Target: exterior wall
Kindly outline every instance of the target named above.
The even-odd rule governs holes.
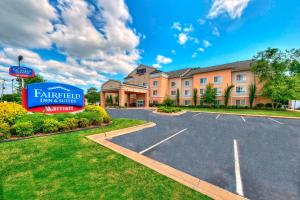
[[[163,103],[164,100],[168,94],[168,79],[162,76],[161,76],[154,78],[150,78],[149,85],[149,93],[150,101],[152,104],[154,100],[155,101],[159,103]],[[152,84],[156,81],[158,82],[157,86],[155,86]],[[153,95],[153,91],[157,91],[157,95],[155,96]]]
[[[143,83],[145,83],[147,87],[149,85],[150,73],[156,70],[155,69],[155,68],[148,67],[143,65],[141,65],[138,67],[133,71],[129,74],[127,75],[133,77],[133,78],[128,81],[124,80],[124,83],[130,84],[143,86]],[[143,75],[137,74],[137,72],[138,69],[146,69],[146,71]]]
[[[101,90],[101,91],[110,90],[114,90],[120,87],[121,83],[117,81],[111,80],[110,80],[106,82],[102,85]]]
[[[193,88],[196,88],[198,91],[198,104],[200,101],[200,89],[204,89],[204,92],[208,83],[212,83],[214,88],[220,88],[221,92],[221,96],[218,96],[217,99],[221,101],[220,104],[224,104],[224,92],[227,87],[227,85],[231,85],[231,76],[232,78],[231,70],[227,69],[229,70],[224,70],[209,72],[207,72],[199,74],[195,74],[193,77]],[[216,84],[215,82],[214,84],[214,77],[216,76],[220,76],[222,79],[221,83]],[[200,84],[200,79],[203,78],[207,78],[207,84]]]
[[[180,104],[183,105],[193,105],[193,100],[192,102],[193,94],[193,78],[189,78],[185,79],[182,79],[181,84],[181,91],[180,96],[181,96],[180,100]],[[186,86],[185,84],[186,80],[188,82],[190,82],[189,86]],[[189,91],[189,95],[185,95],[185,91]]]

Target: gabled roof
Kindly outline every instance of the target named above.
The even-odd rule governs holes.
[[[183,76],[191,70],[191,68],[186,68],[182,69],[173,71],[166,72],[166,73],[168,76],[168,78],[176,78],[181,77]]]
[[[218,71],[220,70],[231,69],[234,71],[238,71],[249,70],[250,68],[251,60],[246,60],[244,61],[233,62],[231,63],[218,65],[209,67],[201,68],[195,68],[189,75],[191,76],[195,74],[207,72]]]

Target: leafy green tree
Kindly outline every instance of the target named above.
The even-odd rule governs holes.
[[[112,95],[109,95],[109,103],[112,107],[113,103],[113,99]]]
[[[24,78],[24,86],[25,88],[28,84],[42,82],[46,82],[46,81],[41,75],[37,74],[35,77],[29,78]],[[21,90],[21,79],[17,78],[18,86],[17,91],[18,89],[19,94]]]
[[[234,85],[228,85],[226,89],[225,88],[224,97],[224,104],[226,108],[228,105],[229,99],[231,95],[232,90],[234,87]]]
[[[115,102],[118,106],[119,104],[119,95],[116,95],[115,98]]]
[[[92,87],[88,89],[86,95],[85,93],[85,98],[87,98],[88,102],[94,104],[97,102],[100,102],[100,94],[97,90],[97,88],[93,87]]]
[[[171,106],[175,105],[174,104],[174,102],[168,95],[164,100],[163,104],[168,107]]]
[[[195,88],[194,87],[193,94],[193,100],[195,107],[197,104],[197,99],[198,101],[197,93],[199,91]]]
[[[249,87],[249,98],[250,108],[254,107],[253,106],[254,100],[255,100],[256,92],[257,88],[255,84],[251,84]]]
[[[179,106],[180,104],[180,93],[179,88],[177,88],[176,95],[176,105]]]
[[[262,95],[272,100],[272,108],[274,108],[274,105],[279,102],[282,102],[294,99],[299,98],[299,90],[297,85],[299,77],[300,67],[300,50],[296,49],[288,50],[283,52],[276,48],[270,48],[266,50],[261,52],[254,56],[251,66],[251,70],[258,76],[259,80],[264,86],[262,90]]]
[[[20,103],[21,102],[21,98],[20,94],[4,94],[3,97],[3,101],[12,102],[16,102]]]
[[[210,83],[206,85],[206,89],[205,93],[203,97],[203,102],[210,105],[210,106],[214,103],[216,102],[216,98],[217,92],[213,87],[213,84]]]

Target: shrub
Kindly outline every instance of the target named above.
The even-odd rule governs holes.
[[[31,136],[34,132],[33,126],[31,122],[18,122],[12,126],[12,132],[16,135],[21,137],[26,136]]]
[[[166,106],[173,106],[174,105],[174,101],[171,99],[169,98],[171,97],[167,97],[166,99],[165,97],[163,104]]]
[[[259,103],[255,106],[258,108],[263,108],[264,106],[264,104],[263,103]]]
[[[8,123],[2,122],[4,123],[0,123],[0,140],[5,139],[9,137],[10,137],[10,127]]]
[[[58,121],[62,121],[68,118],[74,118],[74,114],[68,113],[58,113],[60,114],[56,114],[52,115],[53,117],[54,118],[58,120]]]
[[[47,118],[43,120],[42,129],[44,133],[50,133],[59,131],[63,126],[62,125],[60,122],[53,118]]]
[[[47,118],[51,118],[51,116],[39,113],[34,113],[32,114],[27,114],[23,116],[18,118],[16,121],[16,123],[21,122],[31,122],[33,126],[34,133],[38,133],[43,132],[43,126],[42,128],[43,121]]]
[[[272,108],[272,103],[266,103],[265,106],[265,108]]]
[[[101,106],[89,105],[85,107],[85,111],[94,112],[95,112],[99,113],[103,120],[103,122],[107,123],[111,121],[112,119],[108,113],[107,113],[105,109],[104,110]]]
[[[178,107],[170,107],[162,106],[158,108],[158,112],[171,113],[173,113],[180,112],[182,109]]]
[[[77,113],[75,116],[76,119],[85,118],[89,121],[89,125],[99,125],[103,122],[103,118],[99,114],[98,112],[91,112],[85,111],[83,112]]]
[[[0,103],[0,122],[2,122],[9,123],[10,125],[14,124],[16,119],[26,114],[26,110],[20,105],[15,103],[10,102],[12,103]]]
[[[78,120],[75,118],[66,118],[62,123],[63,128],[67,130],[72,129],[70,130],[77,128],[78,126]]]
[[[89,120],[85,118],[79,118],[78,121],[78,127],[83,128],[87,127],[89,124]]]

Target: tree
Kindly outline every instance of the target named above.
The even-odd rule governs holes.
[[[229,99],[231,95],[231,92],[234,87],[234,85],[230,85],[225,89],[224,100],[224,104],[226,108],[228,105]]]
[[[21,96],[18,94],[4,94],[3,97],[3,101],[12,102],[16,102],[21,103]]]
[[[46,82],[46,81],[41,75],[37,74],[35,77],[29,78],[24,78],[24,86],[25,88],[28,84],[42,82]],[[19,78],[17,78],[18,85],[19,85],[17,89],[20,94],[21,88],[21,79]]]
[[[174,102],[168,95],[164,100],[163,104],[168,107],[171,106],[175,105],[174,104]]]
[[[264,86],[262,90],[262,95],[272,100],[272,109],[274,106],[277,103],[294,99],[299,98],[299,94],[300,92],[297,86],[298,78],[299,80],[300,64],[300,49],[296,49],[288,50],[283,52],[278,49],[274,48],[270,48],[266,50],[258,53],[253,59],[251,66],[251,70],[258,76],[259,80]]]
[[[203,99],[204,103],[209,104],[211,106],[212,103],[215,103],[216,99],[217,91],[213,88],[213,84],[209,83],[210,84],[207,84],[205,93],[203,97]]]
[[[195,107],[197,104],[197,98],[198,100],[197,93],[198,91],[195,87],[193,93],[193,99]]]
[[[253,106],[254,100],[255,100],[256,92],[257,88],[255,84],[251,84],[249,87],[249,98],[250,108],[254,107]]]
[[[88,102],[94,104],[97,102],[100,102],[100,95],[96,88],[94,87],[92,87],[88,89],[86,95],[85,93],[85,98],[87,98]]]
[[[176,105],[179,106],[180,104],[180,93],[179,88],[177,88],[176,95]]]
[[[113,104],[113,99],[112,95],[109,95],[109,102],[112,107]]]
[[[118,106],[119,104],[119,95],[116,95],[115,98],[115,102]]]

